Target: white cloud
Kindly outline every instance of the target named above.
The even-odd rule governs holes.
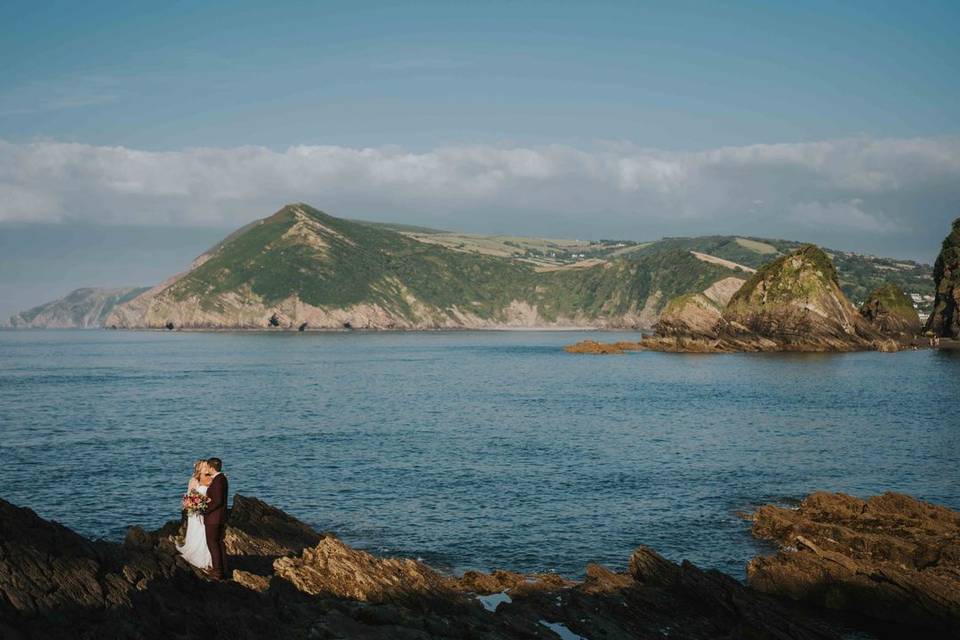
[[[304,201],[339,215],[359,217],[383,213],[428,212],[432,220],[456,229],[460,217],[475,219],[480,211],[510,212],[535,219],[592,217],[584,229],[603,229],[604,219],[664,224],[672,220],[723,222],[730,230],[762,222],[766,227],[877,234],[901,231],[922,222],[931,202],[960,211],[960,137],[919,139],[844,139],[807,143],[758,145],[691,152],[662,151],[621,144],[582,149],[557,145],[525,148],[490,145],[450,146],[417,153],[394,147],[296,146],[280,151],[262,147],[200,148],[161,152],[50,141],[26,143],[0,142],[0,221],[73,222],[186,225],[238,225],[265,215],[287,202]]]

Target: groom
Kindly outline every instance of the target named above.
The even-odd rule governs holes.
[[[209,499],[209,503],[204,513],[204,524],[207,545],[211,556],[212,568],[210,574],[216,580],[224,579],[226,554],[224,539],[227,517],[228,484],[226,476],[221,471],[223,462],[216,457],[207,459],[205,473],[213,477],[206,494]]]

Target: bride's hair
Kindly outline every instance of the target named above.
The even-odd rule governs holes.
[[[201,477],[201,472],[203,467],[206,463],[207,460],[201,459],[196,461],[194,468],[193,477],[199,481]]]

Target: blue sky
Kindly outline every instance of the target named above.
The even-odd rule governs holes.
[[[4,3],[0,19],[8,32],[0,42],[1,138],[23,141],[37,136],[150,149],[202,146],[325,144],[356,146],[395,144],[419,150],[443,144],[508,140],[524,144],[571,143],[605,139],[669,149],[813,140],[860,134],[907,137],[957,133],[959,2],[908,2],[418,3],[225,2],[56,2]]]
[[[82,285],[150,284],[156,273],[179,270],[186,250],[291,201],[303,200],[338,215],[426,224],[472,231],[564,236],[652,238],[664,235],[733,233],[797,238],[846,249],[931,260],[950,220],[960,214],[960,2],[298,3],[5,2],[0,10],[0,235],[33,238],[20,253],[53,256],[47,266],[60,277],[27,284],[28,263],[9,258],[0,279],[0,315]],[[155,234],[162,246],[148,267],[112,268],[100,242],[56,258],[67,227],[126,243],[141,229],[181,229],[181,234]]]

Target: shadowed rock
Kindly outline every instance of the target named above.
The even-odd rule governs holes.
[[[869,322],[879,330],[890,335],[915,336],[921,332],[921,326],[919,316],[909,297],[896,284],[887,284],[872,292],[865,303],[860,307],[860,314]]]
[[[627,573],[596,565],[586,567],[586,579],[579,583],[551,574],[526,575],[507,571],[471,572],[459,579],[443,575],[421,562],[402,558],[381,558],[349,546],[252,497],[236,496],[227,538],[234,580],[214,583],[180,559],[173,546],[181,523],[172,522],[153,533],[133,526],[122,544],[90,541],[25,509],[0,501],[0,636],[7,638],[260,638],[264,637],[394,639],[456,638],[492,640],[550,638],[558,628],[592,640],[673,637],[692,639],[739,638],[812,640],[838,637],[831,621],[823,621],[791,603],[756,591],[716,571],[704,571],[687,562],[678,565],[641,546],[631,557]],[[504,593],[495,612],[482,606],[476,594]],[[904,546],[898,554],[930,564],[933,557]],[[957,516],[945,509],[940,515],[944,523]],[[940,554],[954,553],[938,547]]]
[[[953,221],[951,231],[943,242],[941,251],[934,265],[934,279],[936,287],[934,307],[924,329],[938,336],[960,339],[960,217]]]

